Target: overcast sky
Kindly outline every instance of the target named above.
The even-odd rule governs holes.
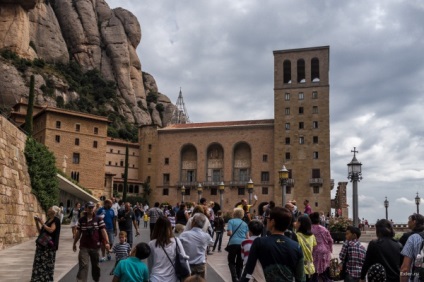
[[[194,122],[259,119],[273,119],[273,50],[279,50],[330,45],[330,84],[331,176],[336,182],[347,181],[347,165],[351,160],[354,145],[359,151],[358,160],[363,163],[363,179],[359,184],[359,216],[374,221],[385,216],[383,202],[386,195],[390,203],[388,216],[396,222],[406,223],[408,215],[416,211],[415,198],[417,191],[424,198],[424,115],[422,110],[424,103],[424,0],[329,1],[249,0],[178,1],[162,0],[106,0],[112,8],[123,7],[136,15],[141,25],[142,39],[137,49],[144,71],[154,76],[160,92],[166,95],[175,103],[181,86],[190,119]],[[351,204],[352,186],[349,182],[347,204]],[[424,199],[419,211],[424,212]]]

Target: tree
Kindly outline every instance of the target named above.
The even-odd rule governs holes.
[[[34,95],[34,90],[35,80],[34,75],[31,75],[30,80],[30,89],[28,101],[28,107],[26,116],[25,121],[25,125],[24,129],[27,133],[28,136],[32,136],[33,130],[33,115],[34,99],[35,93]]]
[[[123,197],[123,201],[126,202],[128,187],[128,169],[129,149],[128,144],[126,145],[125,158],[124,176],[124,184]]]

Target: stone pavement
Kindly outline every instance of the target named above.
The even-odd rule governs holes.
[[[28,241],[4,250],[0,250],[0,281],[30,281],[33,261],[35,250],[35,238],[33,238]],[[72,252],[72,233],[69,225],[63,225],[60,238],[59,249],[56,256],[55,273],[55,281],[61,280],[78,262],[77,253]],[[223,250],[227,244],[229,237],[224,234],[222,245],[222,253],[215,252],[211,255],[207,257],[208,264],[221,276],[224,281],[231,281],[230,274],[227,262],[227,253]],[[336,257],[340,251],[342,244],[335,244],[333,250],[333,256]],[[104,277],[105,281],[111,281],[110,277]],[[369,243],[363,243],[366,248]]]

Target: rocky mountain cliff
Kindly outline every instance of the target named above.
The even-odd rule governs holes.
[[[135,50],[141,39],[141,27],[136,17],[130,12],[121,8],[111,9],[104,0],[0,0],[0,109],[8,109],[17,102],[28,96],[30,75],[35,74],[36,104],[64,107],[112,117],[120,116],[117,126],[151,124],[164,125],[170,120],[174,107],[168,97],[159,92],[154,78],[149,74],[142,71],[142,64]]]

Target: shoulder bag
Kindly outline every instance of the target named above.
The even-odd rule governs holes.
[[[239,228],[243,223],[244,222],[243,220],[232,234],[229,239],[227,245],[224,250],[228,252],[229,250],[229,243],[234,234],[236,233]]]
[[[37,239],[36,240],[36,244],[38,244],[40,246],[48,248],[54,248],[54,243],[52,237],[44,230],[42,230],[39,235]]]
[[[176,250],[175,263],[173,263],[163,246],[162,247],[162,248],[171,264],[174,268],[175,269],[175,273],[178,279],[182,280],[187,277],[191,275],[190,267],[188,261],[188,256],[185,256],[180,253],[180,250],[178,244],[179,239],[174,237],[176,245]]]

